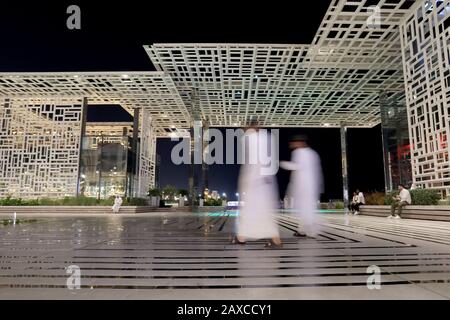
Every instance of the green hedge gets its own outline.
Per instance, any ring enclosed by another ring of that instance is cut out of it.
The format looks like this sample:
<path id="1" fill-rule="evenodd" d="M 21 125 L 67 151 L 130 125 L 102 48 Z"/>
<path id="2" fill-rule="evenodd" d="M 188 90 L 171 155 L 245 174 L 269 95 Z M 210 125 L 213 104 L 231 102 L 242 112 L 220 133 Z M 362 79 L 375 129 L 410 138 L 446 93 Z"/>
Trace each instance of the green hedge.
<path id="1" fill-rule="evenodd" d="M 334 205 L 335 205 L 335 209 L 344 209 L 345 205 L 344 207 L 344 202 L 343 202 L 337 201 L 339 202 L 335 202 Z"/>
<path id="2" fill-rule="evenodd" d="M 438 205 L 439 201 L 441 198 L 440 194 L 436 190 L 428 189 L 416 189 L 410 191 L 412 200 L 412 204 L 417 205 Z"/>
<path id="3" fill-rule="evenodd" d="M 0 200 L 0 206 L 112 206 L 114 203 L 114 197 L 107 199 L 99 199 L 88 197 L 80 196 L 78 197 L 65 197 L 61 199 L 51 199 L 47 198 L 26 200 L 22 199 L 17 199 L 9 197 Z M 127 206 L 144 206 L 148 205 L 147 199 L 141 198 L 124 198 L 122 205 Z"/>
<path id="4" fill-rule="evenodd" d="M 125 200 L 124 198 L 122 205 L 137 206 L 147 206 L 148 204 L 148 200 L 144 198 L 126 198 Z"/>
<path id="5" fill-rule="evenodd" d="M 222 206 L 222 200 L 220 199 L 214 200 L 216 199 L 209 198 L 211 199 L 206 199 L 204 202 L 204 206 Z"/>

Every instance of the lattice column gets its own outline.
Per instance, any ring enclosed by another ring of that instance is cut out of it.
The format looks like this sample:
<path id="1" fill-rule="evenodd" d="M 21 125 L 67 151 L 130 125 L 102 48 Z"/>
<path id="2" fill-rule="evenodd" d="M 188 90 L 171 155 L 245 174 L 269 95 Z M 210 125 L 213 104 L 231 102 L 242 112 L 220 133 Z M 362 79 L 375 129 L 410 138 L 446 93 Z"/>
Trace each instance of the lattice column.
<path id="1" fill-rule="evenodd" d="M 347 128 L 343 122 L 341 125 L 340 131 L 341 151 L 342 170 L 343 192 L 344 209 L 347 213 L 349 202 L 349 196 L 348 175 L 348 171 L 347 148 Z"/>
<path id="2" fill-rule="evenodd" d="M 202 163 L 203 153 L 203 143 L 202 132 L 203 124 L 201 120 L 201 116 L 199 108 L 199 93 L 197 88 L 192 88 L 191 95 L 191 107 L 190 111 L 191 115 L 190 143 L 190 153 L 191 163 L 189 171 L 189 192 L 190 202 L 193 208 L 195 207 L 195 200 L 199 192 L 198 173 L 196 169 L 196 165 Z"/>
<path id="3" fill-rule="evenodd" d="M 441 191 L 445 195 L 450 194 L 450 171 L 448 138 L 450 122 L 449 112 L 450 100 L 450 61 L 449 52 L 450 34 L 449 30 L 450 12 L 450 6 L 449 2 L 420 1 L 415 9 L 404 21 L 400 28 L 404 69 L 407 108 L 409 121 L 409 133 L 412 149 L 411 153 L 414 183 L 420 187 L 436 189 Z"/>
<path id="4" fill-rule="evenodd" d="M 81 159 L 83 146 L 83 142 L 86 135 L 86 125 L 87 121 L 88 105 L 88 99 L 84 97 L 82 107 L 81 122 L 80 135 L 79 154 L 78 169 L 77 184 L 77 188 L 76 195 L 79 196 L 81 195 L 81 182 L 82 178 L 81 176 L 82 172 L 81 167 Z"/>
<path id="5" fill-rule="evenodd" d="M 77 187 L 82 119 L 83 99 L 13 98 L 15 99 L 1 98 L 0 103 L 0 197 L 5 197 L 9 195 L 26 199 L 47 197 L 58 198 L 77 195 Z"/>
<path id="6" fill-rule="evenodd" d="M 149 111 L 144 108 L 141 113 L 140 138 L 140 145 L 138 159 L 139 159 L 138 166 L 139 164 L 138 177 L 138 186 L 136 192 L 136 197 L 145 197 L 148 193 L 149 188 L 155 186 L 155 172 L 156 150 L 156 136 L 152 122 L 152 118 Z"/>

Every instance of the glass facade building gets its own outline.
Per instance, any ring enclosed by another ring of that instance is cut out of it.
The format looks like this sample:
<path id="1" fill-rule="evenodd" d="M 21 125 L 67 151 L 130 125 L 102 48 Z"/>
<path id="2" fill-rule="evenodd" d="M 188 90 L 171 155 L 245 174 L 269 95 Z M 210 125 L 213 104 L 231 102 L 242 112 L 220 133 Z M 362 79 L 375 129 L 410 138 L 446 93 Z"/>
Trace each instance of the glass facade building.
<path id="1" fill-rule="evenodd" d="M 380 97 L 381 129 L 382 131 L 384 158 L 385 180 L 386 191 L 390 191 L 397 188 L 399 184 L 403 184 L 409 187 L 412 183 L 411 156 L 411 148 L 409 140 L 407 112 L 405 98 L 403 92 L 381 92 Z"/>
<path id="2" fill-rule="evenodd" d="M 104 199 L 118 195 L 123 197 L 127 197 L 133 194 L 136 176 L 136 153 L 132 148 L 133 144 L 131 127 L 117 125 L 105 127 L 101 130 L 96 126 L 90 127 L 88 124 L 85 137 L 83 135 L 80 162 L 80 195 Z"/>

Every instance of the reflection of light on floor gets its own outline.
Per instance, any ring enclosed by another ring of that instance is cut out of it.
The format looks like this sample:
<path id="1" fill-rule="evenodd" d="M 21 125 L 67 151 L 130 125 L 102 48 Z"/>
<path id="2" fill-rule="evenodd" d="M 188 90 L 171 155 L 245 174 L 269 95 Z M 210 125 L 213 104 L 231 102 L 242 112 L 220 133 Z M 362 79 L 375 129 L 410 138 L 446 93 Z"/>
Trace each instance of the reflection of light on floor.
<path id="1" fill-rule="evenodd" d="M 232 210 L 234 211 L 229 210 L 231 211 L 212 212 L 198 213 L 195 214 L 201 216 L 214 217 L 218 217 L 225 216 L 234 217 L 238 216 L 238 211 Z"/>
<path id="2" fill-rule="evenodd" d="M 217 217 L 226 216 L 235 217 L 239 215 L 239 211 L 237 210 L 228 210 L 230 211 L 212 212 L 206 212 L 196 213 L 196 215 L 208 217 Z M 325 209 L 323 210 L 317 210 L 316 212 L 320 214 L 343 213 L 344 213 L 344 210 L 338 210 L 340 209 L 331 210 Z M 285 209 L 281 210 L 278 210 L 279 213 L 290 214 L 290 213 L 294 213 L 294 210 L 290 209 Z"/>
<path id="3" fill-rule="evenodd" d="M 344 210 L 342 209 L 319 209 L 321 210 L 316 210 L 316 213 L 324 214 L 331 213 L 344 213 Z M 292 209 L 283 209 L 278 211 L 281 213 L 292 213 L 295 211 Z"/>

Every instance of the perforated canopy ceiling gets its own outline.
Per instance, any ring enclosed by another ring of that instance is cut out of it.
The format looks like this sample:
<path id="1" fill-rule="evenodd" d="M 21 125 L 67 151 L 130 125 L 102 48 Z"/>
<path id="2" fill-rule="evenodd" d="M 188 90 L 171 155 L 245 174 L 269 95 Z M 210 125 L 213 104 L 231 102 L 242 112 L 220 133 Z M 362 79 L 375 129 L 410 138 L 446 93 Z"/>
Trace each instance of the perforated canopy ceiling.
<path id="1" fill-rule="evenodd" d="M 119 104 L 129 111 L 136 107 L 146 108 L 150 111 L 159 136 L 168 136 L 171 132 L 186 133 L 193 118 L 201 119 L 211 126 L 241 126 L 251 117 L 257 116 L 264 126 L 290 127 L 313 126 L 337 126 L 372 127 L 380 122 L 379 93 L 386 90 L 390 94 L 401 94 L 404 88 L 402 72 L 401 52 L 398 27 L 406 13 L 411 10 L 415 0 L 363 0 L 357 1 L 333 0 L 319 28 L 312 44 L 156 44 L 144 47 L 158 72 L 62 73 L 36 73 L 0 74 L 0 96 L 52 96 L 87 97 L 90 104 Z"/>
<path id="2" fill-rule="evenodd" d="M 330 6 L 312 44 L 304 45 L 269 44 L 157 44 L 144 47 L 156 68 L 171 76 L 186 105 L 212 126 L 224 126 L 243 125 L 251 116 L 257 116 L 265 126 L 284 126 L 288 127 L 311 126 L 339 126 L 342 122 L 350 126 L 371 127 L 379 123 L 379 91 L 401 92 L 403 88 L 402 65 L 398 26 L 402 18 L 410 9 L 414 1 L 405 0 L 357 1 L 342 1 L 334 0 Z"/>
<path id="3" fill-rule="evenodd" d="M 167 136 L 173 133 L 181 133 L 186 131 L 189 127 L 190 116 L 170 76 L 160 72 L 90 72 L 86 73 L 0 73 L 0 95 L 11 98 L 18 97 L 45 97 L 88 98 L 88 104 L 119 104 L 133 115 L 133 108 L 145 108 L 149 110 L 154 121 L 156 132 L 159 136 Z"/>

